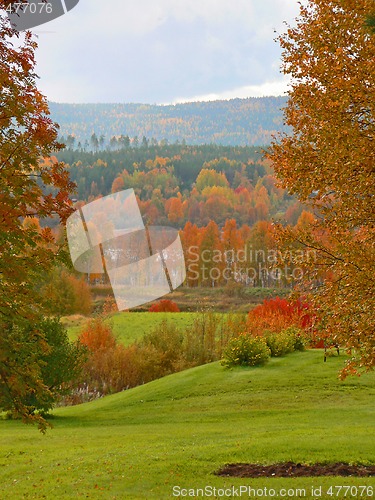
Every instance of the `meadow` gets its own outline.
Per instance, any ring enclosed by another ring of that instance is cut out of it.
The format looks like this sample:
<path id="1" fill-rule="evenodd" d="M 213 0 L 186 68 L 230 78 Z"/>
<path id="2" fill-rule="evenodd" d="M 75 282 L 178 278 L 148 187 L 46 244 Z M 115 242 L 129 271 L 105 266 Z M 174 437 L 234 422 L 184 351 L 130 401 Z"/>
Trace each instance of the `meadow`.
<path id="1" fill-rule="evenodd" d="M 311 487 L 322 487 L 323 494 L 318 498 L 333 498 L 325 493 L 331 485 L 375 486 L 374 478 L 359 478 L 345 477 L 236 479 L 216 476 L 214 472 L 227 463 L 242 462 L 269 464 L 284 461 L 307 463 L 343 461 L 358 464 L 371 464 L 375 463 L 374 434 L 375 409 L 373 404 L 375 392 L 375 373 L 370 373 L 358 378 L 349 378 L 343 382 L 338 379 L 338 370 L 343 366 L 344 356 L 329 358 L 324 364 L 322 350 L 312 350 L 273 359 L 265 367 L 225 369 L 217 362 L 168 376 L 145 385 L 86 404 L 54 410 L 50 423 L 54 426 L 44 435 L 20 422 L 0 420 L 0 499 L 45 498 L 165 499 L 173 497 L 173 487 L 202 488 L 209 485 L 219 488 L 248 485 L 254 488 L 305 489 L 307 495 L 295 494 L 296 498 L 316 498 L 311 493 Z"/>
<path id="2" fill-rule="evenodd" d="M 161 312 L 157 313 L 141 312 L 118 312 L 108 316 L 106 320 L 111 326 L 114 334 L 118 342 L 127 346 L 141 339 L 146 334 L 166 320 L 172 321 L 178 328 L 183 328 L 189 326 L 193 323 L 196 313 L 179 313 Z M 62 319 L 68 331 L 70 340 L 76 340 L 87 322 L 88 318 L 81 316 L 73 316 Z"/>

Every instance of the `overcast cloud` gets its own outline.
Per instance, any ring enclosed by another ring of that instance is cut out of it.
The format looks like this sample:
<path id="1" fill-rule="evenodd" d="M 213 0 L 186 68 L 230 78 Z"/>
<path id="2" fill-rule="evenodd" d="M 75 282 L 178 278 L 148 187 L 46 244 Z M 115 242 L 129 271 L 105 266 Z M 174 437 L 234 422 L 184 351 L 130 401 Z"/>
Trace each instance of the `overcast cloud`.
<path id="1" fill-rule="evenodd" d="M 195 100 L 270 95 L 280 95 L 286 88 L 287 82 L 280 73 L 280 49 L 274 39 L 274 30 L 283 31 L 283 21 L 292 22 L 298 12 L 297 0 L 105 0 L 80 0 L 78 6 L 65 16 L 35 29 L 39 37 L 39 47 L 37 55 L 40 86 L 50 100 L 60 102 L 118 102 L 171 103 Z"/>

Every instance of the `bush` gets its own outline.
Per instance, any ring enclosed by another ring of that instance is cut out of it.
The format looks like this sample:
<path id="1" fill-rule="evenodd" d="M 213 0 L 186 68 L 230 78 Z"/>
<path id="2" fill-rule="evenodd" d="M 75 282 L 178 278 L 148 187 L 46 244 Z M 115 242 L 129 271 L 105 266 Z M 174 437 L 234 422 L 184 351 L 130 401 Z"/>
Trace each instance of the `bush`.
<path id="1" fill-rule="evenodd" d="M 154 304 L 149 308 L 149 312 L 180 312 L 180 310 L 175 302 L 172 301 L 167 299 L 164 299 Z"/>
<path id="2" fill-rule="evenodd" d="M 229 313 L 223 318 L 215 320 L 218 326 L 217 337 L 217 345 L 216 350 L 217 358 L 220 359 L 226 346 L 231 339 L 237 337 L 246 330 L 246 314 L 240 313 Z"/>
<path id="3" fill-rule="evenodd" d="M 113 392 L 117 392 L 123 389 L 125 384 L 122 372 L 119 380 L 117 375 L 120 371 L 118 369 L 119 361 L 119 357 L 123 349 L 123 345 L 118 345 L 110 324 L 104 322 L 102 317 L 97 317 L 89 321 L 84 328 L 79 337 L 79 342 L 87 348 L 88 352 L 88 358 L 83 369 L 82 382 L 87 390 L 96 394 L 104 395 Z"/>
<path id="4" fill-rule="evenodd" d="M 294 338 L 289 335 L 288 330 L 283 330 L 282 332 L 278 333 L 265 332 L 265 339 L 268 346 L 271 352 L 271 357 L 280 357 L 294 351 Z"/>
<path id="5" fill-rule="evenodd" d="M 296 327 L 292 326 L 283 330 L 279 333 L 269 332 L 264 332 L 264 337 L 268 346 L 270 349 L 272 357 L 280 357 L 294 351 L 304 351 L 307 341 L 303 331 Z"/>
<path id="6" fill-rule="evenodd" d="M 5 344 L 3 352 L 1 383 L 9 372 L 8 363 L 17 363 L 17 379 L 13 376 L 0 385 L 0 411 L 4 410 L 13 415 L 21 403 L 27 407 L 30 414 L 37 412 L 44 414 L 48 413 L 59 400 L 63 396 L 68 393 L 82 372 L 86 356 L 86 349 L 77 342 L 73 343 L 69 341 L 67 331 L 57 318 L 45 318 L 35 324 L 28 321 L 23 327 L 15 326 L 8 328 L 4 327 L 2 331 L 2 339 Z M 27 388 L 23 380 L 30 378 L 31 370 L 35 370 L 39 382 L 43 386 L 43 391 L 37 391 L 35 386 Z M 22 391 L 17 399 L 12 398 L 12 394 L 8 387 L 18 383 Z M 10 337 L 17 342 L 18 347 L 13 353 L 6 339 Z M 26 355 L 20 348 L 21 345 L 32 345 L 33 349 Z M 39 337 L 42 342 L 37 342 Z"/>
<path id="7" fill-rule="evenodd" d="M 158 378 L 178 371 L 183 365 L 183 333 L 171 322 L 165 320 L 153 330 L 144 336 L 139 346 L 143 348 L 148 348 L 153 355 L 151 357 L 155 373 L 154 378 Z M 150 354 L 148 354 L 147 358 L 150 358 Z"/>
<path id="8" fill-rule="evenodd" d="M 293 346 L 295 351 L 304 351 L 308 342 L 307 336 L 306 333 L 302 330 L 296 327 L 290 327 L 283 332 L 287 333 L 290 336 L 293 341 Z"/>
<path id="9" fill-rule="evenodd" d="M 112 328 L 110 324 L 103 321 L 102 317 L 98 317 L 89 320 L 84 327 L 82 331 L 79 336 L 80 343 L 86 346 L 90 352 L 97 352 L 101 350 L 107 350 L 115 347 L 117 343 L 112 331 Z"/>
<path id="10" fill-rule="evenodd" d="M 70 400 L 75 403 L 97 398 L 103 395 L 114 393 L 134 387 L 185 368 L 185 363 L 183 357 L 183 335 L 174 324 L 164 321 L 151 332 L 144 336 L 139 343 L 126 347 L 118 343 L 112 331 L 111 323 L 104 322 L 102 316 L 89 321 L 78 340 L 88 349 L 88 358 L 84 366 L 81 381 Z"/>
<path id="11" fill-rule="evenodd" d="M 185 329 L 184 336 L 184 356 L 187 362 L 191 362 L 191 366 L 205 364 L 219 359 L 217 352 L 219 347 L 217 340 L 217 331 L 221 320 L 220 315 L 216 314 L 211 311 L 204 311 L 194 317 L 193 324 Z"/>
<path id="12" fill-rule="evenodd" d="M 271 354 L 270 350 L 263 338 L 259 337 L 253 337 L 247 334 L 242 334 L 231 340 L 224 351 L 222 365 L 227 366 L 233 366 L 237 365 L 246 366 L 253 366 L 266 364 Z"/>
<path id="13" fill-rule="evenodd" d="M 274 333 L 278 333 L 293 326 L 296 326 L 307 331 L 311 328 L 315 320 L 315 313 L 310 305 L 300 300 L 295 300 L 276 297 L 272 299 L 264 300 L 263 304 L 257 306 L 249 312 L 247 328 L 252 334 L 258 335 L 262 335 L 265 330 L 269 330 Z"/>

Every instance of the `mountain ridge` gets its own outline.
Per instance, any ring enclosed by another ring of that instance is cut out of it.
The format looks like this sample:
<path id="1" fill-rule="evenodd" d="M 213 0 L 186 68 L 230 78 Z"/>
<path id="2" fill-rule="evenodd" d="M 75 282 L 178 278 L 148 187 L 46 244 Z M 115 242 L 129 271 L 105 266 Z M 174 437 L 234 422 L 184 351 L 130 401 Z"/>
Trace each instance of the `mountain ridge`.
<path id="1" fill-rule="evenodd" d="M 111 138 L 123 135 L 132 138 L 136 137 L 140 142 L 143 137 L 157 141 L 182 142 L 193 145 L 212 144 L 235 146 L 247 145 L 258 146 L 269 145 L 273 135 L 286 130 L 283 120 L 282 108 L 287 104 L 287 97 L 270 97 L 238 98 L 229 100 L 203 101 L 178 104 L 104 103 L 73 104 L 49 102 L 52 119 L 59 124 L 61 138 L 70 135 L 74 136 L 77 143 L 89 142 L 92 135 L 103 136 L 108 144 Z"/>

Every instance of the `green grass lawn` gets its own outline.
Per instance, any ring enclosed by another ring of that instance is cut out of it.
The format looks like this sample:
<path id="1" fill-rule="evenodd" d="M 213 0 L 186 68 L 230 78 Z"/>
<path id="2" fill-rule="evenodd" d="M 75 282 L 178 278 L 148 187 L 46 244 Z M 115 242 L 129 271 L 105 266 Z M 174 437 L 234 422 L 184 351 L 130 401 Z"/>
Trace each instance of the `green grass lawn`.
<path id="1" fill-rule="evenodd" d="M 110 320 L 113 326 L 113 331 L 119 342 L 128 345 L 141 338 L 145 334 L 151 332 L 154 328 L 165 320 L 171 320 L 179 328 L 190 326 L 193 322 L 196 313 L 169 313 L 127 312 L 113 314 Z"/>
<path id="2" fill-rule="evenodd" d="M 119 342 L 125 345 L 130 345 L 135 341 L 141 339 L 143 335 L 151 331 L 164 320 L 171 320 L 179 328 L 191 325 L 195 317 L 196 313 L 160 313 L 138 312 L 119 312 L 110 316 L 108 320 L 113 327 L 113 331 Z M 65 321 L 70 339 L 75 341 L 88 319 L 82 317 L 77 319 L 69 321 Z"/>
<path id="3" fill-rule="evenodd" d="M 172 375 L 137 388 L 84 405 L 56 410 L 52 421 L 54 428 L 43 437 L 34 427 L 27 427 L 18 422 L 0 421 L 0 499 L 46 498 L 163 499 L 173 498 L 173 486 L 195 488 L 208 486 L 223 487 L 250 485 L 254 488 L 306 488 L 306 498 L 313 498 L 310 487 L 323 487 L 323 492 L 331 485 L 374 485 L 374 478 L 237 479 L 217 477 L 212 473 L 227 462 L 257 462 L 266 464 L 289 460 L 306 463 L 341 461 L 366 464 L 375 463 L 374 434 L 375 410 L 374 405 L 375 373 L 339 382 L 337 375 L 344 358 L 330 358 L 323 364 L 322 351 L 309 351 L 272 359 L 266 367 L 227 369 L 215 363 Z M 320 498 L 334 498 L 323 494 Z"/>

